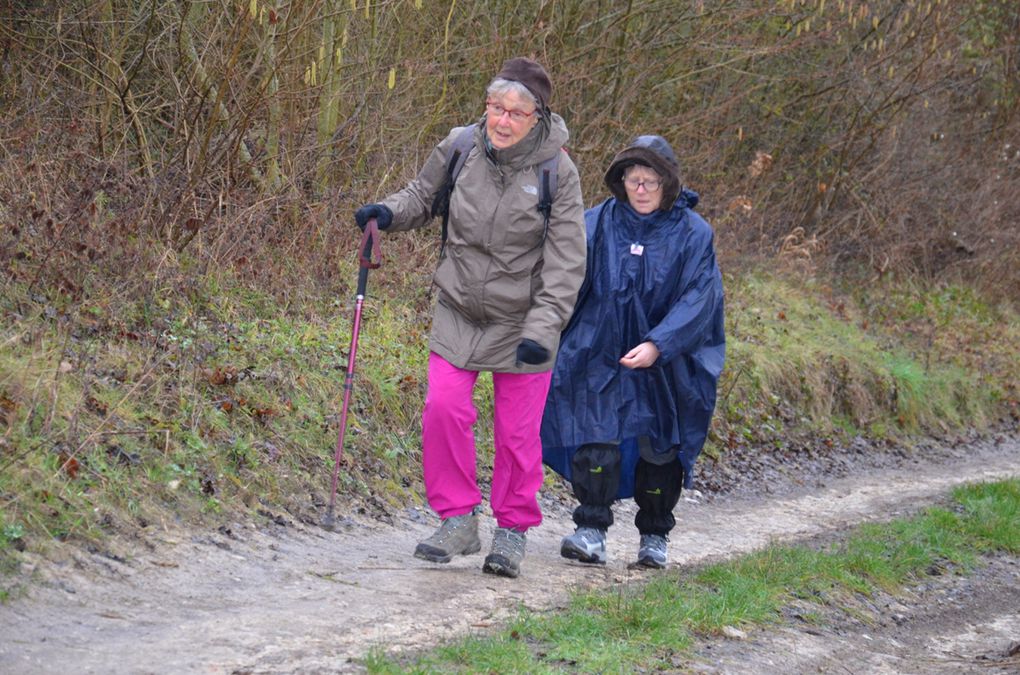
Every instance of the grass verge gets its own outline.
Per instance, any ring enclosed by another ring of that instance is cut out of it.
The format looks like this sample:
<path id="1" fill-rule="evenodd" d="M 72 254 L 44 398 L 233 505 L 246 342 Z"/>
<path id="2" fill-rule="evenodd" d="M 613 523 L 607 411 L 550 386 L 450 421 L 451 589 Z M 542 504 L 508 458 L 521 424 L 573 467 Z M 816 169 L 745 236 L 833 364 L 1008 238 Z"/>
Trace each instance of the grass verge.
<path id="1" fill-rule="evenodd" d="M 909 443 L 909 437 L 921 434 L 944 435 L 963 428 L 983 429 L 1005 418 L 1019 419 L 1020 362 L 1015 357 L 1020 345 L 1020 320 L 1012 306 L 986 304 L 972 292 L 960 287 L 924 288 L 908 283 L 839 288 L 821 281 L 768 274 L 750 274 L 727 278 L 727 362 L 719 388 L 719 401 L 706 453 L 714 456 L 740 445 L 767 451 L 814 444 L 841 445 L 855 436 Z"/>
<path id="2" fill-rule="evenodd" d="M 855 596 L 870 596 L 879 591 L 895 593 L 936 566 L 964 572 L 979 564 L 981 553 L 1000 552 L 1020 555 L 1020 479 L 956 488 L 949 506 L 930 508 L 914 517 L 861 526 L 844 539 L 819 549 L 802 546 L 770 546 L 754 554 L 696 570 L 664 573 L 651 582 L 624 586 L 614 591 L 585 592 L 574 597 L 567 611 L 543 614 L 524 612 L 510 625 L 493 635 L 468 637 L 406 662 L 375 651 L 364 663 L 371 673 L 506 672 L 548 673 L 559 672 L 635 672 L 675 668 L 698 635 L 717 635 L 726 627 L 758 627 L 781 621 L 783 607 L 794 602 L 843 606 Z"/>
<path id="3" fill-rule="evenodd" d="M 83 302 L 9 283 L 0 306 L 0 464 L 0 578 L 16 574 L 20 552 L 44 555 L 53 541 L 100 546 L 111 532 L 136 534 L 165 519 L 199 525 L 242 517 L 317 520 L 326 508 L 349 348 L 352 312 L 344 299 L 350 289 L 303 296 L 284 305 L 221 269 L 192 275 L 183 261 L 180 274 L 168 273 L 159 293 L 129 300 L 97 293 Z M 720 456 L 737 447 L 743 452 L 766 453 L 798 446 L 836 451 L 854 435 L 908 440 L 911 434 L 979 428 L 1017 415 L 1020 374 L 1020 320 L 1010 307 L 988 305 L 966 289 L 895 286 L 843 292 L 825 284 L 770 273 L 726 277 L 728 360 L 720 385 L 717 412 L 706 454 Z M 379 271 L 365 307 L 337 501 L 338 513 L 361 512 L 385 516 L 396 509 L 424 502 L 420 466 L 420 413 L 425 391 L 428 331 L 427 276 L 399 267 Z M 479 475 L 488 476 L 491 465 L 491 380 L 482 377 L 477 391 Z M 355 269 L 348 259 L 339 276 L 353 281 Z"/>

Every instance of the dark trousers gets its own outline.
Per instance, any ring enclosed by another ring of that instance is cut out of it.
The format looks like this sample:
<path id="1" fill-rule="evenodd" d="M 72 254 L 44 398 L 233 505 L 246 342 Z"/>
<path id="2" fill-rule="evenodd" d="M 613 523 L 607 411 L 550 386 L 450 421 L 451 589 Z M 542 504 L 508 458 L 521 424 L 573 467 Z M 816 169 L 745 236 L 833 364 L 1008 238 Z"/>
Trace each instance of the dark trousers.
<path id="1" fill-rule="evenodd" d="M 614 521 L 611 507 L 618 490 L 621 472 L 621 460 L 618 446 L 611 444 L 589 444 L 581 447 L 572 458 L 572 487 L 579 504 L 573 514 L 573 520 L 579 527 L 589 527 L 606 530 Z M 672 512 L 679 500 L 683 481 L 683 471 L 678 459 L 659 466 L 642 459 L 638 460 L 635 475 L 634 499 L 639 509 L 634 521 L 640 533 L 665 536 L 675 527 L 675 519 Z"/>

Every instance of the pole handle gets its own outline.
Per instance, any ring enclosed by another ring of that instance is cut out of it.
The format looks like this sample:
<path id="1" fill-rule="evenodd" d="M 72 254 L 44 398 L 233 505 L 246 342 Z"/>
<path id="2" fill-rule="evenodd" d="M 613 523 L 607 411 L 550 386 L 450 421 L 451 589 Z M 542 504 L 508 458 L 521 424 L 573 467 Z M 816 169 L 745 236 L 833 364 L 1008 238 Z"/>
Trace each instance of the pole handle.
<path id="1" fill-rule="evenodd" d="M 368 273 L 369 269 L 378 269 L 382 263 L 382 255 L 379 241 L 380 237 L 376 218 L 372 218 L 367 222 L 359 250 L 359 270 L 357 290 L 357 296 L 365 297 Z"/>

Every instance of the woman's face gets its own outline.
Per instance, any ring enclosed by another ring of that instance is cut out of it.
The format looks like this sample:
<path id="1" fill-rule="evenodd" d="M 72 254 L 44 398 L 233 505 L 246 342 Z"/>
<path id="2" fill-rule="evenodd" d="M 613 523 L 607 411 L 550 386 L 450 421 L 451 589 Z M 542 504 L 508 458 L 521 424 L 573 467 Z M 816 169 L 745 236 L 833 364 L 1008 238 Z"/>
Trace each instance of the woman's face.
<path id="1" fill-rule="evenodd" d="M 511 147 L 524 138 L 537 123 L 539 118 L 534 101 L 520 95 L 512 90 L 501 96 L 490 96 L 486 102 L 486 128 L 488 136 L 493 147 L 501 150 Z"/>
<path id="2" fill-rule="evenodd" d="M 635 165 L 625 169 L 623 182 L 630 206 L 638 213 L 644 215 L 649 214 L 659 208 L 662 198 L 662 180 L 660 175 L 649 167 L 639 165 Z"/>

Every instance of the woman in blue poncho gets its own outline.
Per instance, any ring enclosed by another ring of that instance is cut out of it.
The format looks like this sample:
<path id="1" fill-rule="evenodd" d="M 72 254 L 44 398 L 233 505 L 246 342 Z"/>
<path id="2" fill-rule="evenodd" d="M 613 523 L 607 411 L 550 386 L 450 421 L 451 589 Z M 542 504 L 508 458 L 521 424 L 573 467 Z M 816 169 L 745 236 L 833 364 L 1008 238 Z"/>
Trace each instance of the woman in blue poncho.
<path id="1" fill-rule="evenodd" d="M 587 563 L 606 563 L 606 531 L 613 522 L 612 501 L 633 496 L 639 508 L 635 521 L 640 534 L 638 565 L 661 568 L 667 563 L 667 536 L 676 524 L 672 513 L 683 487 L 691 486 L 694 464 L 703 446 L 715 405 L 717 384 L 724 360 L 723 289 L 714 251 L 712 227 L 694 211 L 698 195 L 681 187 L 679 164 L 671 147 L 661 136 L 640 136 L 614 158 L 604 179 L 613 196 L 585 213 L 588 247 L 586 276 L 572 317 L 563 334 L 542 426 L 543 457 L 546 464 L 570 481 L 579 504 L 572 515 L 578 529 L 562 540 L 561 555 Z"/>

